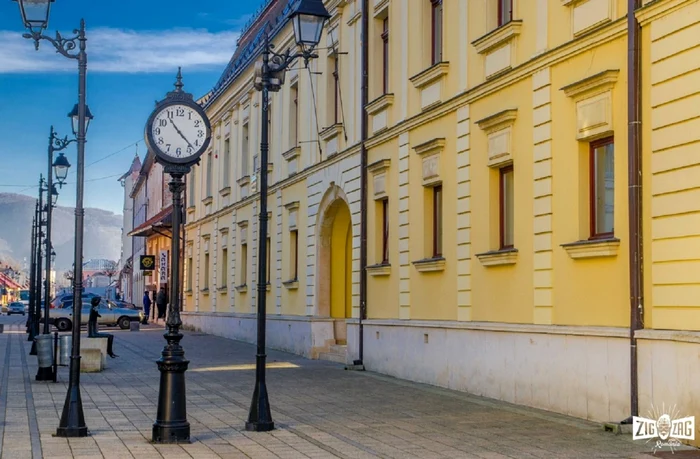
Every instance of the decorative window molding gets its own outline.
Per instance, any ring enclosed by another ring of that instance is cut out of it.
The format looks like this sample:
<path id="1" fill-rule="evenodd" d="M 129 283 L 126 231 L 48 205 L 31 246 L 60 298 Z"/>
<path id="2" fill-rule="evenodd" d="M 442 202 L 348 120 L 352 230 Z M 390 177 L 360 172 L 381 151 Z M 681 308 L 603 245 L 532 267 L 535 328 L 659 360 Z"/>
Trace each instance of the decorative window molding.
<path id="1" fill-rule="evenodd" d="M 496 168 L 501 167 L 513 161 L 512 148 L 512 129 L 517 117 L 517 109 L 507 109 L 490 116 L 477 121 L 476 124 L 484 131 L 487 136 L 487 142 L 488 166 Z"/>
<path id="2" fill-rule="evenodd" d="M 391 273 L 391 264 L 380 264 L 370 265 L 366 267 L 367 273 L 371 276 L 375 277 L 384 276 L 389 276 Z"/>
<path id="3" fill-rule="evenodd" d="M 491 251 L 479 254 L 475 254 L 483 266 L 488 267 L 510 265 L 515 264 L 517 260 L 518 250 L 513 248 L 508 249 Z"/>
<path id="4" fill-rule="evenodd" d="M 203 245 L 203 249 L 204 253 L 208 253 L 209 252 L 210 240 L 210 235 L 203 235 L 202 237 Z"/>
<path id="5" fill-rule="evenodd" d="M 389 93 L 383 95 L 366 105 L 365 109 L 368 115 L 372 117 L 372 132 L 375 134 L 385 130 L 389 128 L 389 112 L 388 108 L 394 103 L 394 94 Z"/>
<path id="6" fill-rule="evenodd" d="M 219 293 L 224 294 L 226 293 L 228 289 L 226 285 L 225 285 L 218 287 L 217 290 Z"/>
<path id="7" fill-rule="evenodd" d="M 297 229 L 297 218 L 299 206 L 299 201 L 294 201 L 284 205 L 288 212 L 289 213 L 288 228 L 291 231 Z"/>
<path id="8" fill-rule="evenodd" d="M 219 190 L 219 192 L 222 197 L 230 195 L 231 191 L 231 189 L 230 185 Z"/>
<path id="9" fill-rule="evenodd" d="M 597 74 L 561 88 L 565 95 L 573 99 L 576 105 L 577 127 L 577 140 L 584 141 L 590 141 L 610 135 L 614 132 L 612 108 L 612 91 L 619 75 L 619 70 L 614 69 L 604 71 Z"/>
<path id="10" fill-rule="evenodd" d="M 288 161 L 290 161 L 296 158 L 300 155 L 301 148 L 299 146 L 295 146 L 282 154 L 283 158 Z"/>
<path id="11" fill-rule="evenodd" d="M 365 106 L 368 115 L 373 116 L 392 105 L 394 101 L 394 93 L 387 93 L 379 97 Z"/>
<path id="12" fill-rule="evenodd" d="M 440 62 L 410 78 L 410 80 L 417 89 L 422 89 L 439 79 L 445 76 L 449 70 L 449 62 L 445 61 L 446 62 Z"/>
<path id="13" fill-rule="evenodd" d="M 208 296 L 210 291 L 209 292 L 209 288 L 204 288 L 200 289 L 200 291 L 203 295 Z"/>
<path id="14" fill-rule="evenodd" d="M 343 123 L 336 123 L 326 128 L 319 133 L 320 138 L 324 141 L 328 142 L 334 139 L 340 135 L 343 131 Z"/>
<path id="15" fill-rule="evenodd" d="M 505 44 L 521 33 L 523 20 L 513 20 L 473 41 L 472 44 L 479 54 L 485 54 Z"/>
<path id="16" fill-rule="evenodd" d="M 247 284 L 243 284 L 234 287 L 238 293 L 246 293 L 247 291 Z"/>
<path id="17" fill-rule="evenodd" d="M 442 182 L 442 179 L 440 175 L 440 154 L 443 150 L 445 145 L 445 138 L 435 138 L 433 139 L 413 147 L 415 152 L 422 157 L 422 170 L 423 186 L 434 186 Z"/>
<path id="18" fill-rule="evenodd" d="M 439 272 L 444 271 L 446 262 L 445 258 L 441 257 L 439 258 L 431 258 L 414 261 L 413 260 L 413 264 L 419 272 Z"/>
<path id="19" fill-rule="evenodd" d="M 375 200 L 383 199 L 387 197 L 387 175 L 386 173 L 390 165 L 390 159 L 382 159 L 367 166 L 367 171 L 373 175 L 373 195 Z"/>
<path id="20" fill-rule="evenodd" d="M 373 14 L 375 18 L 381 15 L 388 9 L 390 1 L 388 0 L 373 0 L 374 6 L 374 12 Z"/>
<path id="21" fill-rule="evenodd" d="M 292 280 L 284 281 L 283 284 L 284 287 L 289 290 L 297 290 L 299 286 L 299 284 L 298 280 L 294 279 Z"/>
<path id="22" fill-rule="evenodd" d="M 562 5 L 571 8 L 571 14 L 572 33 L 575 38 L 608 23 L 612 22 L 616 15 L 616 2 L 613 0 L 562 0 Z"/>
<path id="23" fill-rule="evenodd" d="M 250 182 L 250 176 L 248 175 L 246 175 L 237 180 L 237 182 L 240 187 L 244 187 L 248 185 Z"/>
<path id="24" fill-rule="evenodd" d="M 301 150 L 301 146 L 295 146 L 288 150 L 282 154 L 283 158 L 287 161 L 288 171 L 289 176 L 295 175 L 297 173 L 298 165 L 298 159 L 300 156 Z"/>
<path id="25" fill-rule="evenodd" d="M 579 100 L 593 96 L 611 90 L 616 83 L 619 73 L 619 69 L 609 69 L 578 81 L 561 88 L 565 95 L 575 100 Z"/>
<path id="26" fill-rule="evenodd" d="M 203 199 L 202 202 L 205 206 L 207 205 L 211 205 L 213 201 L 213 197 L 210 196 Z"/>
<path id="27" fill-rule="evenodd" d="M 572 259 L 598 258 L 607 257 L 615 257 L 618 253 L 620 244 L 620 240 L 616 238 L 609 238 L 611 239 L 587 240 L 570 243 L 560 245 L 565 250 Z"/>
<path id="28" fill-rule="evenodd" d="M 247 237 L 248 221 L 246 220 L 242 220 L 244 221 L 238 222 L 238 224 L 240 231 L 240 243 L 242 244 L 246 244 L 247 242 Z"/>

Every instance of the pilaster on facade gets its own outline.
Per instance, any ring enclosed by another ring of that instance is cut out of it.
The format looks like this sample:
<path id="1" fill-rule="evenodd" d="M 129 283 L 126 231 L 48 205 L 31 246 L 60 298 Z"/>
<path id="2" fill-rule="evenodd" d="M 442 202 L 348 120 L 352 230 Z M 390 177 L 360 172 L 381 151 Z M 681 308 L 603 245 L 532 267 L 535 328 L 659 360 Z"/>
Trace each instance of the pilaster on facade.
<path id="1" fill-rule="evenodd" d="M 229 284 L 228 291 L 229 304 L 230 312 L 235 312 L 235 305 L 236 291 L 235 289 L 237 277 L 237 256 L 236 258 L 237 250 L 236 251 L 237 243 L 237 230 L 236 232 L 237 224 L 236 211 L 234 210 L 231 215 L 231 227 L 229 234 L 230 239 L 228 252 L 229 256 L 229 267 L 230 275 L 228 280 Z"/>
<path id="2" fill-rule="evenodd" d="M 319 208 L 324 192 L 322 179 L 317 173 L 307 179 L 307 228 L 306 251 L 306 262 L 305 266 L 306 272 L 306 316 L 313 316 L 316 308 L 316 266 L 317 244 L 317 236 L 316 231 Z"/>
<path id="3" fill-rule="evenodd" d="M 471 247 L 471 174 L 470 147 L 470 115 L 469 104 L 457 109 L 457 239 L 457 316 L 459 321 L 470 321 L 472 317 L 471 274 L 471 264 L 472 260 Z"/>
<path id="4" fill-rule="evenodd" d="M 552 324 L 553 296 L 553 288 L 552 209 L 552 143 L 551 90 L 550 69 L 546 68 L 534 74 L 532 78 L 533 88 L 533 139 L 534 151 L 533 155 L 534 203 L 534 284 L 534 324 Z"/>
<path id="5" fill-rule="evenodd" d="M 211 278 L 209 284 L 209 288 L 212 293 L 209 296 L 211 304 L 210 305 L 212 312 L 216 312 L 217 300 L 217 296 L 216 292 L 218 285 L 218 262 L 217 264 L 218 256 L 219 236 L 218 225 L 219 219 L 215 218 L 213 224 L 213 237 L 212 237 L 210 253 L 212 254 Z"/>
<path id="6" fill-rule="evenodd" d="M 275 278 L 276 292 L 276 314 L 282 314 L 282 276 L 283 240 L 283 224 L 282 226 L 283 217 L 282 213 L 284 208 L 282 201 L 282 191 L 278 190 L 276 193 L 276 200 L 275 198 L 277 212 L 277 216 L 276 223 L 277 223 L 275 256 L 276 264 L 276 274 Z"/>
<path id="7" fill-rule="evenodd" d="M 411 261 L 409 248 L 410 246 L 409 234 L 410 236 L 409 217 L 409 197 L 410 193 L 409 180 L 409 162 L 410 156 L 409 135 L 406 131 L 399 136 L 398 167 L 398 173 L 399 177 L 398 182 L 399 215 L 398 220 L 399 227 L 398 231 L 399 261 L 399 319 L 404 319 L 406 320 L 411 318 L 410 309 L 411 305 L 410 288 Z"/>
<path id="8" fill-rule="evenodd" d="M 197 226 L 195 252 L 196 253 L 195 260 L 196 266 L 194 278 L 194 282 L 195 311 L 199 313 L 200 283 L 200 267 L 201 233 L 201 226 Z"/>

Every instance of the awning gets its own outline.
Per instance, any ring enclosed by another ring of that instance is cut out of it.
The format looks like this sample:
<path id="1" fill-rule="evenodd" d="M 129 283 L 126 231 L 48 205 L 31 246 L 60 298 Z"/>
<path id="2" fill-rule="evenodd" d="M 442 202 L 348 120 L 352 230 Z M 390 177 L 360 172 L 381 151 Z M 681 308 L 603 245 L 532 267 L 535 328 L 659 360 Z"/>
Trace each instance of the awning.
<path id="1" fill-rule="evenodd" d="M 156 235 L 161 235 L 171 237 L 172 225 L 172 212 L 173 208 L 172 205 L 164 209 L 154 216 L 128 233 L 128 236 L 133 237 L 150 237 Z"/>
<path id="2" fill-rule="evenodd" d="M 22 289 L 22 286 L 11 278 L 3 273 L 0 273 L 0 286 L 4 286 L 5 288 L 17 290 L 15 289 Z"/>

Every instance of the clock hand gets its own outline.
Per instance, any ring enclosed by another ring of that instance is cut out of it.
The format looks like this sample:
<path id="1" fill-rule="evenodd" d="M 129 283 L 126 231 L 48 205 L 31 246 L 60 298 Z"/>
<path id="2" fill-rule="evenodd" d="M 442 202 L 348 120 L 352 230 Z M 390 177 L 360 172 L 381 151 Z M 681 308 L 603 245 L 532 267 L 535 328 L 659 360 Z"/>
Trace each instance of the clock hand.
<path id="1" fill-rule="evenodd" d="M 174 122 L 174 120 L 171 120 L 171 122 L 173 126 L 179 135 L 185 140 L 189 147 L 193 149 L 194 151 L 194 148 L 179 129 Z"/>

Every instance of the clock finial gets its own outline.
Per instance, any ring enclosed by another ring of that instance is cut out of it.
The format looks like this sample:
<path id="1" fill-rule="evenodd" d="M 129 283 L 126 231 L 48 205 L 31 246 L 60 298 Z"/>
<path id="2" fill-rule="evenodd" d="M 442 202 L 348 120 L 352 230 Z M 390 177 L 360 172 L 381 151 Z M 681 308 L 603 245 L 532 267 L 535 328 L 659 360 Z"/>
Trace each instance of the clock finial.
<path id="1" fill-rule="evenodd" d="M 182 78 L 181 67 L 178 67 L 177 81 L 175 82 L 176 92 L 182 92 L 182 89 L 184 85 L 182 82 Z"/>

